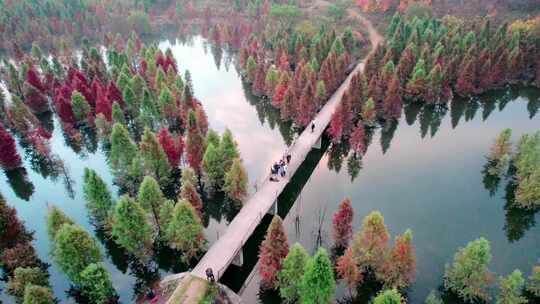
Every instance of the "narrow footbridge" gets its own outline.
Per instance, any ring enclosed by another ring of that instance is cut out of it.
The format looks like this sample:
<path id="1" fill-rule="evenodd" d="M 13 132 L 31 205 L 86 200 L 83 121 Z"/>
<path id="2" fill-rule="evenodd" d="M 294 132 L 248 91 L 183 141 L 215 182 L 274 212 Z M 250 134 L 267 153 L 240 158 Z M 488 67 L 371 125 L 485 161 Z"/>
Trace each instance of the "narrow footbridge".
<path id="1" fill-rule="evenodd" d="M 202 278 L 206 278 L 205 269 L 212 268 L 217 281 L 242 249 L 245 243 L 259 224 L 266 213 L 272 213 L 278 198 L 289 181 L 296 171 L 301 165 L 312 148 L 320 147 L 320 139 L 330 121 L 332 116 L 339 104 L 344 91 L 348 88 L 351 77 L 364 67 L 361 62 L 332 96 L 316 116 L 313 133 L 309 126 L 304 130 L 289 149 L 291 160 L 287 170 L 287 175 L 283 178 L 279 177 L 279 182 L 273 182 L 266 178 L 255 193 L 251 196 L 227 228 L 224 234 L 214 243 L 193 270 L 192 274 Z"/>
<path id="2" fill-rule="evenodd" d="M 287 177 L 279 178 L 279 182 L 271 182 L 267 177 L 257 190 L 247 201 L 229 225 L 224 233 L 210 248 L 196 266 L 191 273 L 200 278 L 206 279 L 206 268 L 212 268 L 216 280 L 220 279 L 230 264 L 241 264 L 241 255 L 243 247 L 263 218 L 268 213 L 277 213 L 277 199 L 303 162 L 312 148 L 320 147 L 321 137 L 329 124 L 333 114 L 339 105 L 344 93 L 349 87 L 352 76 L 363 71 L 364 63 L 360 62 L 354 69 L 318 113 L 315 118 L 315 126 L 313 133 L 310 126 L 304 130 L 289 149 L 291 160 L 287 169 Z M 382 40 L 370 24 L 364 20 L 360 20 L 368 28 L 373 49 Z M 180 292 L 178 287 L 174 293 Z M 167 302 L 172 304 L 171 299 Z"/>

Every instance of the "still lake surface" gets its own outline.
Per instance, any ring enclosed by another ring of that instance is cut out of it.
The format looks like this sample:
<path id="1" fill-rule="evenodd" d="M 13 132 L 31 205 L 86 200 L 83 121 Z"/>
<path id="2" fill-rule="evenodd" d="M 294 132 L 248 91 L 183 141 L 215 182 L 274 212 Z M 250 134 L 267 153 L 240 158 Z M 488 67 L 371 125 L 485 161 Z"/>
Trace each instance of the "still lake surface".
<path id="1" fill-rule="evenodd" d="M 519 267 L 527 277 L 532 266 L 540 257 L 540 229 L 535 223 L 540 219 L 538 213 L 517 212 L 508 208 L 505 196 L 508 180 L 501 179 L 498 189 L 490 191 L 484 187 L 483 167 L 490 147 L 498 133 L 505 128 L 512 128 L 514 142 L 521 134 L 540 130 L 540 118 L 533 115 L 540 105 L 540 92 L 529 89 L 512 90 L 487 95 L 475 101 L 454 101 L 445 108 L 422 108 L 409 105 L 399 123 L 376 129 L 357 176 L 352 181 L 346 157 L 340 162 L 331 150 L 314 151 L 281 199 L 287 206 L 280 214 L 284 217 L 290 245 L 298 241 L 312 254 L 320 242 L 326 248 L 331 248 L 332 216 L 342 198 L 350 197 L 355 208 L 354 229 L 358 230 L 365 215 L 374 210 L 381 210 L 393 238 L 408 228 L 413 229 L 417 258 L 417 279 L 408 291 L 410 303 L 421 303 L 429 291 L 441 286 L 445 263 L 450 263 L 455 252 L 468 242 L 482 236 L 491 241 L 493 259 L 489 269 L 501 276 Z M 160 270 L 154 271 L 129 262 L 112 242 L 104 240 L 90 223 L 82 194 L 82 174 L 84 167 L 94 168 L 107 183 L 116 197 L 118 189 L 112 183 L 113 178 L 101 145 L 95 152 L 76 152 L 66 144 L 59 123 L 54 119 L 54 131 L 51 143 L 52 152 L 58 154 L 64 162 L 72 183 L 73 193 L 67 191 L 62 174 L 56 179 L 33 169 L 31 157 L 24 156 L 28 179 L 34 187 L 31 196 L 28 184 L 22 184 L 19 175 L 1 173 L 0 190 L 10 205 L 15 207 L 28 229 L 36 231 L 34 245 L 41 259 L 50 262 L 49 254 L 50 246 L 46 231 L 47 204 L 55 204 L 92 234 L 98 236 L 106 257 L 106 264 L 123 303 L 130 303 L 146 283 L 170 273 L 187 270 L 187 266 L 177 263 L 176 257 L 163 255 L 156 261 Z M 201 38 L 197 37 L 188 42 L 162 41 L 158 44 L 162 49 L 171 48 L 181 71 L 190 70 L 197 98 L 201 100 L 208 116 L 209 126 L 220 133 L 228 127 L 234 135 L 250 178 L 250 191 L 259 183 L 273 161 L 279 158 L 294 136 L 289 124 L 280 123 L 279 114 L 264 101 L 254 98 L 244 86 L 234 66 L 233 54 L 213 48 Z M 231 267 L 222 280 L 236 291 L 242 290 L 242 296 L 246 303 L 276 303 L 273 296 L 259 296 L 258 276 L 250 274 L 256 261 L 257 246 L 265 230 L 264 224 L 244 251 L 246 267 Z M 211 244 L 217 239 L 235 213 L 222 206 L 213 208 L 204 233 Z M 52 262 L 49 270 L 55 294 L 64 303 L 74 302 L 66 294 L 70 283 Z M 6 304 L 14 300 L 3 293 L 0 298 Z M 338 296 L 348 295 L 344 288 L 338 288 Z M 320 221 L 322 229 L 321 238 L 317 239 Z"/>

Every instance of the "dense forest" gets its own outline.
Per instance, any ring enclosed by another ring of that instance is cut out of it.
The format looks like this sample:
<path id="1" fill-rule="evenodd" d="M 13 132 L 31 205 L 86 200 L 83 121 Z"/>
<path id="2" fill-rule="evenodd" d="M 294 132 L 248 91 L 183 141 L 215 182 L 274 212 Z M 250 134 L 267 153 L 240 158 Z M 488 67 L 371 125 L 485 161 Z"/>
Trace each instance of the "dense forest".
<path id="1" fill-rule="evenodd" d="M 373 128 L 379 119 L 387 120 L 400 119 L 403 107 L 410 103 L 425 103 L 444 108 L 449 100 L 457 96 L 468 97 L 511 84 L 528 84 L 538 86 L 539 72 L 538 35 L 534 30 L 540 22 L 538 18 L 526 21 L 516 21 L 510 24 L 503 24 L 495 29 L 488 20 L 470 23 L 455 17 L 448 17 L 441 20 L 433 18 L 418 18 L 406 19 L 396 12 L 387 29 L 387 40 L 366 59 L 366 68 L 363 74 L 353 76 L 351 88 L 344 94 L 342 106 L 335 113 L 328 131 L 334 143 L 348 141 L 352 150 L 360 154 L 365 153 L 366 145 L 366 129 Z"/>

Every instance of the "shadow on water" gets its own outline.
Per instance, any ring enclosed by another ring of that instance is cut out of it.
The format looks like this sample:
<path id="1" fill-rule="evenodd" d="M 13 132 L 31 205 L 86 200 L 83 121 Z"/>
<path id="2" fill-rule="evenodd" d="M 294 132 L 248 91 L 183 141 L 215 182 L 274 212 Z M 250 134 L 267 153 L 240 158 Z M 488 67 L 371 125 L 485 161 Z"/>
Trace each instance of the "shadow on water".
<path id="1" fill-rule="evenodd" d="M 259 246 L 262 242 L 273 216 L 269 214 L 266 214 L 242 249 L 243 259 L 243 266 L 230 265 L 225 272 L 220 281 L 236 292 L 240 291 L 250 275 L 258 261 Z M 304 187 L 323 156 L 329 145 L 329 140 L 323 137 L 321 149 L 312 149 L 308 154 L 303 162 L 284 189 L 280 196 L 278 197 L 277 214 L 284 219 L 298 200 Z"/>

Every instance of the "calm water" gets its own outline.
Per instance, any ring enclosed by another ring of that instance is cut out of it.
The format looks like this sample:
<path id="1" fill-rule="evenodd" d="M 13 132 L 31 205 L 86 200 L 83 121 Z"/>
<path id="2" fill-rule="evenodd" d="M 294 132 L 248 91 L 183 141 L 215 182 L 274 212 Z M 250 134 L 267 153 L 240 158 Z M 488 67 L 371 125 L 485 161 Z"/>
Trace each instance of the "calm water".
<path id="1" fill-rule="evenodd" d="M 532 265 L 540 259 L 540 228 L 534 224 L 540 219 L 539 213 L 518 211 L 506 207 L 506 188 L 508 180 L 501 180 L 498 189 L 491 194 L 484 186 L 482 170 L 486 162 L 485 158 L 497 134 L 504 128 L 512 128 L 514 142 L 522 133 L 540 130 L 540 120 L 538 116 L 530 117 L 540 103 L 538 91 L 525 90 L 511 93 L 520 96 L 498 93 L 481 99 L 485 103 L 471 103 L 457 102 L 451 105 L 444 116 L 444 110 L 420 111 L 413 123 L 414 113 L 420 108 L 410 107 L 405 111 L 410 115 L 402 118 L 397 126 L 388 126 L 384 132 L 377 130 L 362 162 L 362 168 L 355 180 L 351 181 L 346 158 L 338 172 L 334 169 L 335 159 L 330 151 L 322 157 L 285 220 L 289 243 L 300 242 L 311 254 L 316 251 L 318 224 L 321 214 L 325 213 L 322 237 L 323 247 L 331 248 L 332 216 L 343 197 L 351 197 L 355 211 L 354 222 L 355 231 L 361 228 L 362 218 L 374 210 L 380 210 L 385 218 L 385 222 L 393 238 L 410 227 L 413 231 L 417 257 L 417 279 L 408 291 L 409 303 L 422 303 L 431 289 L 438 289 L 442 283 L 445 264 L 451 263 L 454 253 L 468 242 L 480 237 L 490 239 L 493 258 L 489 268 L 498 275 L 506 275 L 517 268 L 521 269 L 525 276 L 529 276 Z M 247 285 L 242 295 L 247 303 L 256 303 L 259 292 L 258 279 L 256 275 Z M 267 303 L 279 303 L 272 294 L 259 295 Z M 339 297 L 346 297 L 349 293 L 343 288 L 338 288 Z M 368 303 L 365 296 L 357 303 Z M 505 106 L 501 112 L 496 106 Z"/>
<path id="2" fill-rule="evenodd" d="M 223 63 L 217 68 L 215 54 L 199 37 L 185 44 L 167 41 L 158 44 L 163 49 L 170 47 L 179 64 L 182 74 L 187 68 L 191 72 L 196 96 L 202 101 L 208 117 L 210 127 L 221 133 L 227 128 L 232 131 L 239 146 L 243 160 L 249 176 L 252 190 L 257 178 L 263 176 L 265 168 L 269 167 L 273 160 L 279 157 L 286 146 L 284 138 L 274 120 L 269 121 L 258 115 L 257 108 L 250 104 L 245 95 L 240 77 L 232 64 L 226 65 L 227 52 L 223 52 Z M 25 181 L 21 172 L 8 176 L 2 171 L 0 181 L 0 191 L 5 197 L 9 204 L 16 208 L 20 219 L 25 221 L 27 228 L 35 231 L 34 246 L 42 260 L 49 261 L 50 246 L 46 231 L 47 204 L 54 204 L 62 208 L 66 213 L 89 232 L 96 236 L 95 228 L 90 224 L 82 192 L 83 168 L 88 167 L 94 168 L 109 185 L 111 191 L 116 195 L 119 190 L 112 183 L 113 177 L 101 146 L 94 152 L 88 152 L 85 148 L 81 153 L 77 153 L 70 147 L 66 145 L 59 123 L 50 119 L 49 123 L 54 123 L 54 131 L 51 144 L 52 152 L 58 154 L 65 163 L 73 191 L 67 191 L 62 173 L 56 178 L 51 178 L 49 171 L 34 170 L 32 164 L 39 163 L 24 153 L 24 149 L 19 146 L 19 151 L 24 157 L 27 176 Z M 159 259 L 160 271 L 156 272 L 127 261 L 122 250 L 117 247 L 110 241 L 105 242 L 101 237 L 102 250 L 106 255 L 106 264 L 123 303 L 131 303 L 135 292 L 147 282 L 171 272 L 185 271 L 187 266 L 179 266 L 172 268 L 179 261 L 177 256 L 164 255 Z M 222 206 L 214 206 L 205 233 L 210 243 L 214 241 L 234 214 L 234 210 L 228 210 Z M 61 271 L 53 263 L 49 269 L 55 295 L 63 302 L 73 302 L 64 292 L 69 289 L 69 282 Z M 7 303 L 12 303 L 13 299 L 1 293 L 0 300 Z M 220 213 L 226 214 L 223 218 Z"/>
<path id="3" fill-rule="evenodd" d="M 455 250 L 481 235 L 492 241 L 493 261 L 490 268 L 499 274 L 505 274 L 518 267 L 528 275 L 532 265 L 540 256 L 540 228 L 534 226 L 539 214 L 524 214 L 506 209 L 505 190 L 507 181 L 501 181 L 499 188 L 493 195 L 484 188 L 482 170 L 487 152 L 495 137 L 503 128 L 512 127 L 515 139 L 524 132 L 531 132 L 540 128 L 540 118 L 530 118 L 529 110 L 539 107 L 538 92 L 521 92 L 522 98 L 514 91 L 513 95 L 488 96 L 486 103 L 456 103 L 445 113 L 409 107 L 399 124 L 376 130 L 357 177 L 352 182 L 346 157 L 337 173 L 335 168 L 339 166 L 336 149 L 313 151 L 280 199 L 280 215 L 284 216 L 290 243 L 299 242 L 313 253 L 317 245 L 318 221 L 322 218 L 322 246 L 329 248 L 331 244 L 331 217 L 341 199 L 348 196 L 352 199 L 355 211 L 354 229 L 359 228 L 363 217 L 373 210 L 380 210 L 393 237 L 407 228 L 413 229 L 418 263 L 416 281 L 408 293 L 412 303 L 421 303 L 430 289 L 436 289 L 442 282 L 444 264 L 450 262 Z M 245 91 L 230 54 L 207 45 L 202 39 L 197 38 L 184 45 L 166 40 L 158 45 L 164 49 L 170 47 L 179 63 L 180 70 L 190 69 L 196 96 L 201 100 L 208 115 L 210 127 L 220 132 L 227 128 L 231 129 L 238 143 L 244 163 L 248 171 L 251 191 L 274 160 L 278 158 L 293 136 L 289 125 L 278 122 L 279 115 L 266 102 L 258 100 Z M 101 146 L 94 152 L 77 153 L 65 143 L 59 124 L 55 120 L 52 150 L 64 160 L 67 173 L 54 178 L 47 176 L 48 171 L 34 169 L 38 163 L 25 155 L 26 178 L 33 186 L 33 193 L 19 174 L 1 175 L 0 190 L 10 204 L 16 208 L 29 229 L 35 230 L 35 246 L 42 260 L 48 261 L 49 243 L 46 233 L 46 204 L 56 204 L 94 235 L 100 236 L 89 222 L 82 195 L 82 169 L 87 166 L 96 169 L 116 195 L 117 189 L 112 184 L 112 176 Z M 106 263 L 123 303 L 132 302 L 133 296 L 144 284 L 168 273 L 187 270 L 187 266 L 178 264 L 176 256 L 163 254 L 157 259 L 160 270 L 154 271 L 128 261 L 120 249 L 101 237 L 102 248 L 106 255 Z M 263 222 L 246 246 L 244 253 L 245 266 L 241 268 L 231 266 L 222 281 L 237 291 L 245 284 L 242 295 L 246 303 L 259 302 L 258 276 L 249 276 L 257 259 L 257 249 L 266 227 Z M 210 202 L 208 226 L 205 232 L 210 244 L 220 235 L 235 212 L 215 201 Z M 69 289 L 69 282 L 53 263 L 49 270 L 55 294 L 63 302 L 73 302 L 64 292 Z M 277 303 L 272 295 L 260 296 L 263 303 Z M 502 112 L 486 105 L 500 105 L 508 101 Z M 65 176 L 69 176 L 73 192 L 67 191 Z M 10 304 L 14 300 L 2 294 L 1 300 Z M 339 289 L 340 298 L 346 294 L 343 289 Z"/>

